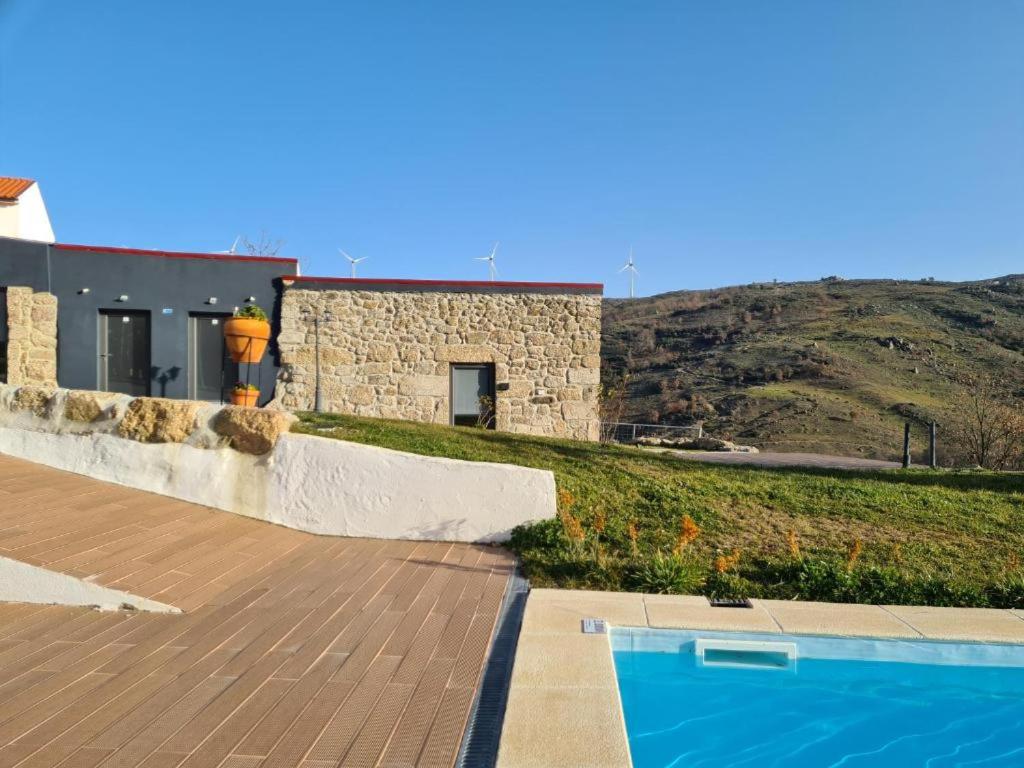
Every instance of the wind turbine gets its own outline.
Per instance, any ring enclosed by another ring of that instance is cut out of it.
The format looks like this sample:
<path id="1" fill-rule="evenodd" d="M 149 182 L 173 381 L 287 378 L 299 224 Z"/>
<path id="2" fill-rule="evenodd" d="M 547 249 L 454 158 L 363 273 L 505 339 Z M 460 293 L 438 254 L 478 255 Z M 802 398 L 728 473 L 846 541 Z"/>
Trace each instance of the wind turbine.
<path id="1" fill-rule="evenodd" d="M 630 285 L 630 298 L 635 298 L 635 278 L 638 273 L 634 263 L 632 246 L 630 247 L 629 254 L 626 264 L 618 272 L 629 271 Z"/>
<path id="2" fill-rule="evenodd" d="M 489 277 L 491 281 L 495 280 L 497 273 L 496 262 L 495 264 L 496 252 L 500 243 L 496 242 L 489 256 L 483 257 L 475 257 L 475 260 L 485 261 L 488 262 L 489 273 Z"/>
<path id="3" fill-rule="evenodd" d="M 232 245 L 228 250 L 224 251 L 217 251 L 218 254 L 232 255 L 236 255 L 238 245 L 241 239 L 241 235 L 237 235 Z"/>
<path id="4" fill-rule="evenodd" d="M 356 265 L 361 262 L 367 259 L 368 257 L 353 258 L 343 250 L 339 248 L 339 252 L 350 262 L 351 270 L 351 278 L 356 278 Z"/>

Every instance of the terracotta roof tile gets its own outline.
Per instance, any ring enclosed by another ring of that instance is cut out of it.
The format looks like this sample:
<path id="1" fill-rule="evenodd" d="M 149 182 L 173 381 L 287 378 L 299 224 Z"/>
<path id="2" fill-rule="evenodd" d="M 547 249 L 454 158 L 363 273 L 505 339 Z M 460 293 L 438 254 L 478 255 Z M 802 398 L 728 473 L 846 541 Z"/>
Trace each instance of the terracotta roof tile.
<path id="1" fill-rule="evenodd" d="M 18 199 L 34 182 L 34 180 L 11 177 L 4 177 L 0 176 L 0 200 L 10 201 Z"/>

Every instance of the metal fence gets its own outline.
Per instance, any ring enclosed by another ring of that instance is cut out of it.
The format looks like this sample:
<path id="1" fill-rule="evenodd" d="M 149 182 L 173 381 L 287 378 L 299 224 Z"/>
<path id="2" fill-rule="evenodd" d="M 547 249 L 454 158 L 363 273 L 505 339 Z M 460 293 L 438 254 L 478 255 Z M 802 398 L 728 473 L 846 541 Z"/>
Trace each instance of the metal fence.
<path id="1" fill-rule="evenodd" d="M 691 437 L 698 438 L 703 437 L 703 425 L 699 424 L 684 426 L 678 426 L 654 424 L 645 424 L 618 422 L 601 422 L 601 441 L 608 442 L 631 443 L 642 437 L 674 438 Z"/>

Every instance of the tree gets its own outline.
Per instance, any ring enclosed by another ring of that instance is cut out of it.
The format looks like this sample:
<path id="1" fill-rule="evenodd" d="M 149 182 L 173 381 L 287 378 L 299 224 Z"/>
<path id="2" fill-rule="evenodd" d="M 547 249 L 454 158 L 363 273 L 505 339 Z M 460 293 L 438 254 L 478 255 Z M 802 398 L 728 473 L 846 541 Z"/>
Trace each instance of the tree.
<path id="1" fill-rule="evenodd" d="M 997 470 L 1019 469 L 1024 465 L 1024 415 L 1012 396 L 1003 391 L 990 380 L 980 378 L 968 381 L 958 398 L 946 424 L 947 439 L 957 463 Z"/>
<path id="2" fill-rule="evenodd" d="M 255 256 L 272 257 L 277 255 L 285 242 L 281 240 L 271 238 L 266 231 L 261 231 L 257 240 L 253 241 L 244 235 L 242 239 L 242 244 L 249 256 Z"/>

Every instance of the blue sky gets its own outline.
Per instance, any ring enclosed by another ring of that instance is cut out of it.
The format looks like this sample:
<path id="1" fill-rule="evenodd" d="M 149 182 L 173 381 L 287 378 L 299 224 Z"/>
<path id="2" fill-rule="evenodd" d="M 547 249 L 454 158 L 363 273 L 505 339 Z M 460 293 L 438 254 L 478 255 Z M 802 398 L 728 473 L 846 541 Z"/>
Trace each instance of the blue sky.
<path id="1" fill-rule="evenodd" d="M 609 295 L 623 295 L 628 283 L 616 271 L 633 245 L 643 294 L 763 280 L 813 279 L 824 276 L 966 279 L 1024 271 L 1024 0 L 741 0 L 453 2 L 349 2 L 0 0 L 0 173 L 39 179 L 60 241 L 188 250 L 225 250 L 239 232 L 256 239 L 262 229 L 284 242 L 282 254 L 300 256 L 307 274 L 348 274 L 336 248 L 367 257 L 361 276 L 485 279 L 487 265 L 472 261 L 500 239 L 499 270 L 504 279 L 603 281 Z"/>

